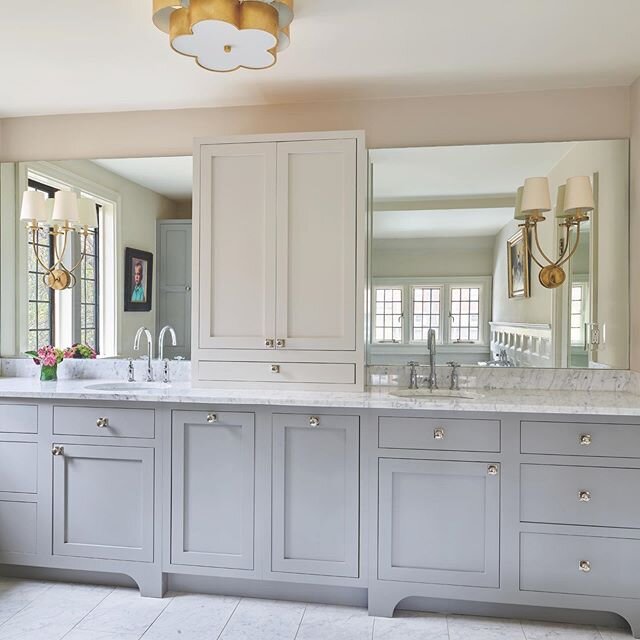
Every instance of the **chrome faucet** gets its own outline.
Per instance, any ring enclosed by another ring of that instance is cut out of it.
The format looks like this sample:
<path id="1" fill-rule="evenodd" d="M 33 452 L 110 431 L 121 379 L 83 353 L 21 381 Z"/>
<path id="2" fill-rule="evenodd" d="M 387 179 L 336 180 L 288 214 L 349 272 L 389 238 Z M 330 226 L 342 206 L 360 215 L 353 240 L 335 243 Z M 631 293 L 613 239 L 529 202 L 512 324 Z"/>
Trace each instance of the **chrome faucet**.
<path id="1" fill-rule="evenodd" d="M 417 390 L 419 387 L 419 379 L 417 371 L 417 367 L 419 366 L 419 362 L 411 361 L 406 364 L 410 367 L 409 376 L 409 390 Z"/>
<path id="2" fill-rule="evenodd" d="M 164 338 L 166 333 L 169 332 L 171 336 L 172 343 L 171 343 L 174 348 L 177 344 L 177 340 L 176 333 L 173 327 L 169 325 L 165 325 L 161 330 L 158 337 L 158 346 L 159 360 L 164 360 Z"/>
<path id="3" fill-rule="evenodd" d="M 427 345 L 429 353 L 429 360 L 430 372 L 426 382 L 429 389 L 438 389 L 436 367 L 435 359 L 436 355 L 436 334 L 434 329 L 429 329 L 427 337 Z"/>
<path id="4" fill-rule="evenodd" d="M 153 339 L 151 333 L 146 327 L 142 326 L 138 330 L 135 337 L 133 347 L 135 351 L 138 351 L 140 347 L 140 340 L 143 333 L 147 339 L 147 348 L 148 352 L 147 357 L 147 365 L 146 382 L 153 382 L 153 373 L 152 369 L 153 353 Z"/>

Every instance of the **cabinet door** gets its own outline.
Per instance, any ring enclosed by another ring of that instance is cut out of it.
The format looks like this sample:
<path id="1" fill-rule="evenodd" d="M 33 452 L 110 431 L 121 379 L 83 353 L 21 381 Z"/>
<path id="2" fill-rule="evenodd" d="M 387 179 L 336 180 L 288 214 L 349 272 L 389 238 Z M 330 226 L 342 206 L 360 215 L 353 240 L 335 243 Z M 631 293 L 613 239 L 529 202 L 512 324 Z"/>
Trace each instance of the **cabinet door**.
<path id="1" fill-rule="evenodd" d="M 254 563 L 254 414 L 221 412 L 213 414 L 177 410 L 173 415 L 172 480 L 172 562 L 176 564 L 252 570 Z"/>
<path id="2" fill-rule="evenodd" d="M 199 309 L 194 309 L 199 320 L 199 348 L 265 349 L 265 340 L 275 338 L 275 213 L 276 143 L 239 144 L 207 145 L 201 148 L 199 231 Z"/>
<path id="3" fill-rule="evenodd" d="M 359 572 L 359 418 L 355 416 L 317 416 L 286 414 L 275 414 L 273 420 L 272 571 L 330 576 L 357 577 Z"/>
<path id="4" fill-rule="evenodd" d="M 158 228 L 158 259 L 159 264 L 158 291 L 158 330 L 168 324 L 176 330 L 177 346 L 172 346 L 170 340 L 166 340 L 164 352 L 169 359 L 178 356 L 190 359 L 191 347 L 191 305 L 192 265 L 191 261 L 192 225 L 191 220 L 183 223 L 160 222 Z"/>
<path id="5" fill-rule="evenodd" d="M 356 349 L 356 140 L 322 140 L 278 143 L 277 237 L 277 313 L 276 330 L 277 338 L 285 341 L 284 348 L 302 350 L 330 350 L 347 351 Z"/>
<path id="6" fill-rule="evenodd" d="M 61 444 L 57 444 L 59 455 L 53 456 L 53 555 L 153 562 L 154 482 L 154 450 L 150 448 Z"/>
<path id="7" fill-rule="evenodd" d="M 380 459 L 379 466 L 379 557 L 378 577 L 383 580 L 489 587 L 499 587 L 499 515 L 500 483 L 499 474 L 489 475 L 489 465 L 485 463 L 418 460 Z"/>

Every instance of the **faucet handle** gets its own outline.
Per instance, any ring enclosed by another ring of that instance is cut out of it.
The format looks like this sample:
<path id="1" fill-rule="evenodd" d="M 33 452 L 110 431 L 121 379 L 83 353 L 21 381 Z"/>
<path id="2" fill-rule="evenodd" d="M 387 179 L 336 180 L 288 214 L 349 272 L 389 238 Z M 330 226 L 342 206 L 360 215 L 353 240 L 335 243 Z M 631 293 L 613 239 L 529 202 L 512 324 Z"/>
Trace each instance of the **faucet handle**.
<path id="1" fill-rule="evenodd" d="M 455 371 L 455 369 L 460 367 L 461 366 L 460 363 L 458 363 L 454 361 L 450 361 L 446 363 L 449 366 Z"/>
<path id="2" fill-rule="evenodd" d="M 135 382 L 135 371 L 133 361 L 130 357 L 128 360 L 127 378 L 128 382 Z"/>
<path id="3" fill-rule="evenodd" d="M 408 363 L 407 361 L 407 366 L 414 367 L 420 366 L 420 363 L 416 361 L 409 361 Z"/>

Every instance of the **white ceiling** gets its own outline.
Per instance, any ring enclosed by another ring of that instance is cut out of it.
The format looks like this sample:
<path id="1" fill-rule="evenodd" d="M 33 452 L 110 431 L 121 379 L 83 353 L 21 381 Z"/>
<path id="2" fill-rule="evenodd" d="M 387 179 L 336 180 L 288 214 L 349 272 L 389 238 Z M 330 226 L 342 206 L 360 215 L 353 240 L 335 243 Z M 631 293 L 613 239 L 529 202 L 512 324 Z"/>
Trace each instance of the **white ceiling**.
<path id="1" fill-rule="evenodd" d="M 193 161 L 191 156 L 173 157 L 130 158 L 118 159 L 101 159 L 92 161 L 100 166 L 124 178 L 176 201 L 191 200 L 192 196 L 193 166 Z"/>
<path id="2" fill-rule="evenodd" d="M 292 26 L 292 44 L 273 69 L 216 74 L 198 68 L 193 61 L 171 51 L 167 36 L 151 25 L 151 0 L 116 0 L 88 2 L 84 0 L 4 2 L 0 43 L 0 87 L 0 116 L 295 102 L 323 100 L 525 90 L 630 84 L 640 73 L 640 2 L 633 0 L 408 0 L 296 0 L 296 17 Z"/>

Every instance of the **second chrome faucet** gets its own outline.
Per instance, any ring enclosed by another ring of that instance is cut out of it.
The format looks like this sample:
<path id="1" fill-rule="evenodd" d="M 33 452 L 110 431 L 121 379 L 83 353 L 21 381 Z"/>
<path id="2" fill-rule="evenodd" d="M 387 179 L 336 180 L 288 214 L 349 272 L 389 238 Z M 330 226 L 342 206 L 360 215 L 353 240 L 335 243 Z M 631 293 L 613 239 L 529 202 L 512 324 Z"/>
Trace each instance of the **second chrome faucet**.
<path id="1" fill-rule="evenodd" d="M 152 334 L 146 327 L 142 326 L 138 330 L 134 339 L 134 343 L 133 347 L 136 352 L 140 349 L 140 341 L 143 334 L 147 340 L 147 365 L 145 379 L 146 382 L 154 382 L 153 369 L 153 355 L 154 347 Z M 177 338 L 175 330 L 169 324 L 161 329 L 158 338 L 158 347 L 159 359 L 164 362 L 163 375 L 163 382 L 168 383 L 169 379 L 168 361 L 164 357 L 164 339 L 167 332 L 171 334 L 172 346 L 177 346 Z M 133 377 L 130 369 L 129 376 L 129 381 L 133 381 Z"/>

